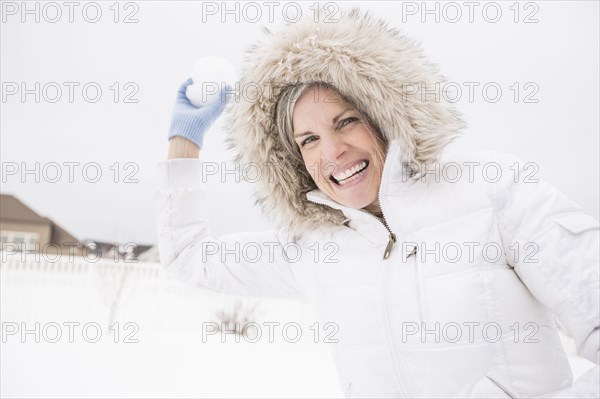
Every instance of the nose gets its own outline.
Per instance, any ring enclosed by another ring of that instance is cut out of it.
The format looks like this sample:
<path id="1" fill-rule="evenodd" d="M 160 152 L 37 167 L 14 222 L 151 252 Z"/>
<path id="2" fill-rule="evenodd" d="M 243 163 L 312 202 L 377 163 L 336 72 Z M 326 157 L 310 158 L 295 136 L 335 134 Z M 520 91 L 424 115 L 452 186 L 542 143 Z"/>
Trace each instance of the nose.
<path id="1" fill-rule="evenodd" d="M 335 162 L 347 151 L 348 145 L 340 135 L 332 134 L 322 139 L 321 154 L 321 159 L 325 164 L 331 162 Z"/>

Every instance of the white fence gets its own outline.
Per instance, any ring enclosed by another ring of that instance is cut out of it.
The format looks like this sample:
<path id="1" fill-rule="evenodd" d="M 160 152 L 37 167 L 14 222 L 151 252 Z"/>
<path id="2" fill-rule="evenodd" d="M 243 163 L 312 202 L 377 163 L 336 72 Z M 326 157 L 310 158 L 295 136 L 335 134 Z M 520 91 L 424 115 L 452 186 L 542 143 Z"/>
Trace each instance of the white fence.
<path id="1" fill-rule="evenodd" d="M 70 320 L 90 320 L 106 326 L 118 320 L 134 322 L 153 330 L 166 328 L 193 329 L 199 327 L 202 317 L 207 318 L 221 306 L 229 305 L 228 298 L 165 277 L 160 265 L 156 263 L 125 263 L 102 259 L 94 263 L 76 256 L 72 261 L 62 260 L 56 262 L 21 260 L 18 253 L 1 264 L 2 320 L 37 321 Z"/>

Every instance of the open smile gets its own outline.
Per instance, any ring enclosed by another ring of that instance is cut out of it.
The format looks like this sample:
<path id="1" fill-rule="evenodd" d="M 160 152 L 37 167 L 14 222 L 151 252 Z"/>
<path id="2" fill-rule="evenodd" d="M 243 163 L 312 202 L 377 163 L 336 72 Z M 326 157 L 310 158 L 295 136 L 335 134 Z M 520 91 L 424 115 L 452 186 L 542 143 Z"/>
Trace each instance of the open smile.
<path id="1" fill-rule="evenodd" d="M 330 175 L 330 179 L 336 186 L 342 187 L 348 184 L 360 179 L 365 173 L 369 165 L 369 160 L 363 160 L 358 162 L 354 165 L 344 171 Z"/>

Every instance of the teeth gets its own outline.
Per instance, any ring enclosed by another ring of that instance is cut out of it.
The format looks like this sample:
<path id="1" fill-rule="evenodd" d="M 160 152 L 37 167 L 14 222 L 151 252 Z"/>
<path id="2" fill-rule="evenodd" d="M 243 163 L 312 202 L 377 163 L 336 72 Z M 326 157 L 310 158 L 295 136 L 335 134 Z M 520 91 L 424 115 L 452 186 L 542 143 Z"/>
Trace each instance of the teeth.
<path id="1" fill-rule="evenodd" d="M 354 174 L 360 170 L 366 167 L 367 163 L 366 161 L 362 161 L 361 163 L 357 164 L 351 168 L 332 176 L 341 184 L 342 180 L 346 179 Z"/>

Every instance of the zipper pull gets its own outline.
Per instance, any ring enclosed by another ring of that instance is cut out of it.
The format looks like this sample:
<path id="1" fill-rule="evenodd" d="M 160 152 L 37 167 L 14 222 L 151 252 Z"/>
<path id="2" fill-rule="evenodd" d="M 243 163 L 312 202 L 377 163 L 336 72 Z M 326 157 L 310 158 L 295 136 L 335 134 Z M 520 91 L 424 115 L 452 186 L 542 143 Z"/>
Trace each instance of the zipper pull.
<path id="1" fill-rule="evenodd" d="M 411 253 L 407 255 L 406 260 L 417 253 L 417 246 L 415 245 L 412 250 Z"/>
<path id="2" fill-rule="evenodd" d="M 383 257 L 384 260 L 388 258 L 392 250 L 393 246 L 396 241 L 396 237 L 395 234 L 391 233 L 390 232 L 389 240 L 385 249 L 385 251 Z"/>

